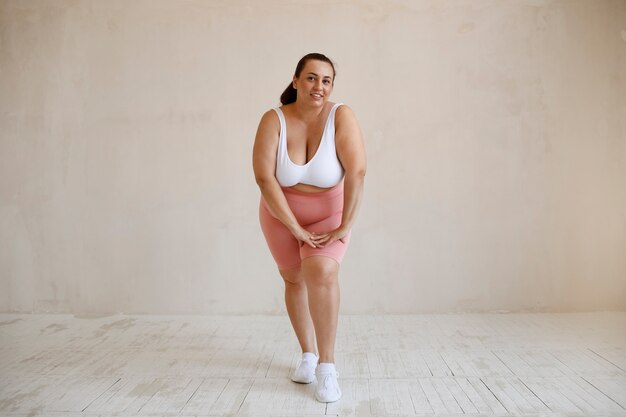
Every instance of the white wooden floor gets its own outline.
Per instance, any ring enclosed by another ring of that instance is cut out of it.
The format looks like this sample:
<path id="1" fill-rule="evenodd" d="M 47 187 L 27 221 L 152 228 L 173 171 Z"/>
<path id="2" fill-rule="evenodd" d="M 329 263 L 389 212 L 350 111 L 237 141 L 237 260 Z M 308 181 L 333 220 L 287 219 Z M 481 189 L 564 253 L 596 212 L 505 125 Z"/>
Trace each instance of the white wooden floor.
<path id="1" fill-rule="evenodd" d="M 135 316 L 77 317 L 70 315 L 32 315 L 0 314 L 0 416 L 9 416 L 291 416 L 461 416 L 626 416 L 626 312 L 570 314 L 487 314 L 383 316 L 341 316 L 337 347 L 337 364 L 344 396 L 340 402 L 326 405 L 313 400 L 313 386 L 293 384 L 288 377 L 300 354 L 286 316 L 199 317 L 195 316 Z"/>

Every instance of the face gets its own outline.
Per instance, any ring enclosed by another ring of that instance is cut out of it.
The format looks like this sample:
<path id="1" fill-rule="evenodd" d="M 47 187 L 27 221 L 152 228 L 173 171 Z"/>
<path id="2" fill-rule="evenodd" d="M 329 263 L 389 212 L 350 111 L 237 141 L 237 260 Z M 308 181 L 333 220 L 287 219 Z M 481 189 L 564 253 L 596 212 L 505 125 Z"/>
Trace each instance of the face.
<path id="1" fill-rule="evenodd" d="M 333 89 L 333 71 L 332 67 L 329 63 L 322 61 L 311 59 L 307 61 L 298 78 L 294 76 L 293 81 L 293 85 L 297 92 L 297 101 L 308 104 L 322 106 L 328 100 Z"/>

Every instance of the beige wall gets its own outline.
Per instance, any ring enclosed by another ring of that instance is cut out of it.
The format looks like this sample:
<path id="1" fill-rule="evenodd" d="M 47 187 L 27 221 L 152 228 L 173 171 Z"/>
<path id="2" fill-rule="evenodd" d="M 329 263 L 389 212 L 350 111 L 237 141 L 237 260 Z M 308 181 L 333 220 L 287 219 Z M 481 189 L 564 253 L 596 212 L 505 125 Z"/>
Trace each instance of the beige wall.
<path id="1" fill-rule="evenodd" d="M 251 147 L 261 114 L 278 103 L 278 96 L 289 82 L 298 58 L 309 52 L 324 52 L 337 62 L 337 79 L 332 101 L 348 103 L 356 112 L 365 136 L 369 165 L 363 205 L 341 273 L 342 312 L 422 312 L 508 310 L 559 311 L 626 310 L 626 2 L 622 1 L 196 1 L 1 1 L 0 10 L 0 311 L 100 313 L 242 313 L 283 311 L 282 285 L 259 229 L 257 215 L 259 193 L 251 170 Z"/>

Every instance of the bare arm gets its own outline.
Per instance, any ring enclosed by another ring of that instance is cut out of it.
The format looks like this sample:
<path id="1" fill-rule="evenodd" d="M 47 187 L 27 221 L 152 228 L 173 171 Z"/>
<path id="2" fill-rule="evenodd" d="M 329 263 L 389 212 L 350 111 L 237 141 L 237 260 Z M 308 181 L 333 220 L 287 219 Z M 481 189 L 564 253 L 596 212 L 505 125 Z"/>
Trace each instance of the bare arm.
<path id="1" fill-rule="evenodd" d="M 257 130 L 253 151 L 253 167 L 255 178 L 264 199 L 271 211 L 291 232 L 296 238 L 309 244 L 310 246 L 315 247 L 309 238 L 311 234 L 301 227 L 290 208 L 279 184 L 275 176 L 276 158 L 278 146 L 279 124 L 278 118 L 273 110 L 269 110 L 262 117 Z"/>
<path id="2" fill-rule="evenodd" d="M 338 156 L 345 170 L 344 185 L 344 204 L 341 225 L 333 231 L 314 237 L 316 244 L 323 247 L 338 239 L 345 237 L 351 229 L 359 209 L 363 194 L 364 178 L 366 171 L 366 155 L 360 127 L 352 109 L 345 105 L 341 105 L 336 112 L 336 126 L 335 141 Z"/>

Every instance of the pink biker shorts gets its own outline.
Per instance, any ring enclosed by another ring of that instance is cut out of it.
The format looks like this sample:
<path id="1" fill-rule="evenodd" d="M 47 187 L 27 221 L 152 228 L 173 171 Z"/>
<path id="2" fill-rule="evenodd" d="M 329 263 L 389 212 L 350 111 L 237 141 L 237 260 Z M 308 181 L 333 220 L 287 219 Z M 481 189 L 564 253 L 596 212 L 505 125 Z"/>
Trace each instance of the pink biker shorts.
<path id="1" fill-rule="evenodd" d="M 272 214 L 263 197 L 261 197 L 259 212 L 261 227 L 271 253 L 278 266 L 278 270 L 285 270 L 299 266 L 302 259 L 318 255 L 330 257 L 340 263 L 348 246 L 350 233 L 345 237 L 323 248 L 315 248 L 297 240 L 289 230 Z M 290 188 L 282 187 L 289 206 L 301 226 L 309 232 L 326 232 L 334 230 L 341 225 L 343 205 L 343 180 L 338 185 L 325 191 L 312 193 L 299 191 Z"/>

